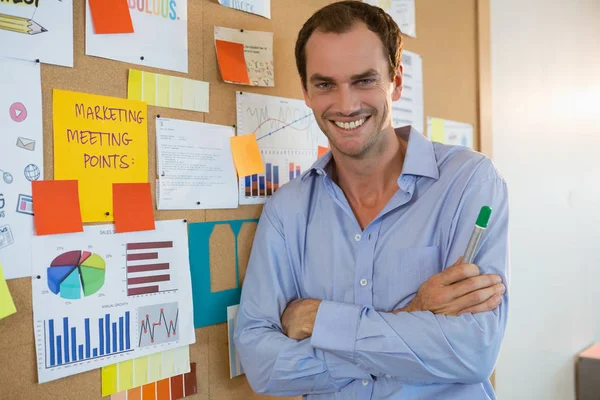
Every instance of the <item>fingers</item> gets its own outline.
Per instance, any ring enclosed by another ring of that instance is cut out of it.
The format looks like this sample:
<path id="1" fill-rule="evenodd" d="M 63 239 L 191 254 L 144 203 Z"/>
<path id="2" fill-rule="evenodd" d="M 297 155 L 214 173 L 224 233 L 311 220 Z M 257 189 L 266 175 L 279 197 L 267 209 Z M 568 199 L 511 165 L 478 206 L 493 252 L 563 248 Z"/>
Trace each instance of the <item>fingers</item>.
<path id="1" fill-rule="evenodd" d="M 474 264 L 461 264 L 462 256 L 455 264 L 438 274 L 441 284 L 446 286 L 463 280 L 471 277 L 478 276 L 480 273 L 479 267 Z"/>
<path id="2" fill-rule="evenodd" d="M 499 283 L 492 286 L 470 292 L 458 298 L 453 303 L 452 301 L 451 309 L 456 310 L 460 310 L 461 314 L 465 310 L 471 309 L 480 305 L 486 303 L 496 295 L 500 296 L 506 291 L 504 284 Z M 494 304 L 493 300 L 488 306 Z"/>
<path id="3" fill-rule="evenodd" d="M 448 288 L 452 290 L 452 298 L 458 298 L 467 294 L 483 288 L 491 287 L 502 282 L 502 278 L 498 275 L 492 274 L 485 274 L 468 278 L 453 284 Z"/>
<path id="4" fill-rule="evenodd" d="M 464 309 L 456 314 L 459 315 L 465 313 L 476 313 L 487 312 L 491 311 L 495 309 L 499 306 L 502 301 L 502 294 L 496 294 L 490 298 L 486 301 L 471 307 Z"/>

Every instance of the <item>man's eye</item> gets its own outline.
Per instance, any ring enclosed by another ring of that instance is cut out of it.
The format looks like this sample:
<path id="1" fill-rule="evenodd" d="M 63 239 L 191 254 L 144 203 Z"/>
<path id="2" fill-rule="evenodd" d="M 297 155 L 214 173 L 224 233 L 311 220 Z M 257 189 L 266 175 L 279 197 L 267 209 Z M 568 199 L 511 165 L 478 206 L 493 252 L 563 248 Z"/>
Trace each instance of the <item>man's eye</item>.
<path id="1" fill-rule="evenodd" d="M 317 86 L 320 89 L 328 89 L 332 87 L 331 83 L 327 82 L 324 82 L 317 84 Z"/>
<path id="2" fill-rule="evenodd" d="M 372 79 L 363 79 L 358 81 L 358 83 L 361 85 L 369 85 L 371 84 L 376 80 Z"/>

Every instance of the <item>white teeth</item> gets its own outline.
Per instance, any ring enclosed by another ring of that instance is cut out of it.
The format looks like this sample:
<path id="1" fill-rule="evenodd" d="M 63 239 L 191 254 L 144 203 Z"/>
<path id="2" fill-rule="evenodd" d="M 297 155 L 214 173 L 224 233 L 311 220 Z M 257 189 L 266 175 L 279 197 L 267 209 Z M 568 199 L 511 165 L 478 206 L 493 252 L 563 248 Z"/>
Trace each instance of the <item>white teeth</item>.
<path id="1" fill-rule="evenodd" d="M 361 126 L 366 120 L 366 118 L 363 118 L 356 121 L 348 122 L 342 122 L 334 121 L 335 124 L 339 127 L 348 130 L 357 128 Z"/>

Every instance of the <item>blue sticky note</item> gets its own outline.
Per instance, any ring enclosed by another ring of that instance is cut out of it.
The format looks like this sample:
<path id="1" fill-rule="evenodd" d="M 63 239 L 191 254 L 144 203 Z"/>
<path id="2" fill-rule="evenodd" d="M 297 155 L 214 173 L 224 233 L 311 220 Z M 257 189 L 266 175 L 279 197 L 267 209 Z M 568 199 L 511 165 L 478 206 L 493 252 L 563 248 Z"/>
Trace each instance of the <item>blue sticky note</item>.
<path id="1" fill-rule="evenodd" d="M 199 328 L 220 323 L 227 322 L 227 307 L 240 303 L 241 288 L 239 276 L 240 272 L 238 250 L 238 239 L 243 223 L 257 223 L 259 219 L 245 219 L 243 220 L 236 220 L 196 223 L 188 224 L 189 255 L 191 272 L 194 312 L 194 328 Z M 211 293 L 210 258 L 210 239 L 216 226 L 225 224 L 230 226 L 234 236 L 235 259 L 236 277 L 236 288 Z"/>

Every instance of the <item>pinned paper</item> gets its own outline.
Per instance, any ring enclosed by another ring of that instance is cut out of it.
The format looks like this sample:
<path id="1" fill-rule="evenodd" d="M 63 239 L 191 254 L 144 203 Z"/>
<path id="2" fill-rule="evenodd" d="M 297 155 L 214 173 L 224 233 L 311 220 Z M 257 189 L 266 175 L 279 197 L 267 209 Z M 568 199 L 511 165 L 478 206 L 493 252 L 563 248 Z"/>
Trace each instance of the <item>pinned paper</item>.
<path id="1" fill-rule="evenodd" d="M 209 83 L 180 77 L 158 74 L 139 70 L 129 69 L 128 92 L 128 99 L 133 100 L 143 101 L 150 105 L 164 107 L 182 109 L 203 112 L 209 112 Z"/>
<path id="2" fill-rule="evenodd" d="M 32 181 L 32 200 L 35 205 L 34 214 L 34 221 L 36 234 L 41 235 L 82 232 L 83 229 L 78 190 L 78 182 L 75 180 L 43 180 L 43 181 Z"/>
<path id="3" fill-rule="evenodd" d="M 247 0 L 243 1 L 227 0 L 218 0 L 221 5 L 242 11 L 258 15 L 271 19 L 270 4 L 270 0 Z"/>
<path id="4" fill-rule="evenodd" d="M 54 179 L 73 179 L 79 181 L 79 189 L 83 222 L 107 222 L 113 220 L 112 183 L 137 183 L 148 182 L 148 151 L 147 106 L 144 102 L 59 90 L 55 89 L 53 95 L 54 161 Z"/>
<path id="5" fill-rule="evenodd" d="M 250 31 L 241 29 L 234 29 L 214 26 L 214 36 L 218 62 L 224 82 L 270 87 L 275 86 L 274 77 L 273 46 L 273 32 Z"/>
<path id="6" fill-rule="evenodd" d="M 0 319 L 4 318 L 15 313 L 16 312 L 16 308 L 6 282 L 1 263 L 0 265 Z"/>
<path id="7" fill-rule="evenodd" d="M 467 147 L 473 148 L 473 127 L 471 124 L 431 117 L 427 117 L 427 135 L 430 140 L 450 145 L 466 146 Z"/>
<path id="8" fill-rule="evenodd" d="M 134 31 L 128 4 L 127 5 L 127 0 L 89 0 L 89 6 L 93 21 L 94 29 L 95 34 L 110 34 L 133 33 Z"/>
<path id="9" fill-rule="evenodd" d="M 102 368 L 102 396 L 112 395 L 118 392 L 123 392 L 133 388 L 140 388 L 149 383 L 163 379 L 167 379 L 177 375 L 190 372 L 190 367 L 189 346 L 182 346 L 166 351 L 160 352 L 126 361 L 121 362 Z"/>
<path id="10" fill-rule="evenodd" d="M 237 172 L 239 177 L 249 176 L 255 174 L 259 174 L 264 172 L 265 168 L 258 145 L 255 134 L 248 134 L 246 135 L 236 136 L 230 137 L 232 153 Z"/>
<path id="11" fill-rule="evenodd" d="M 196 363 L 188 364 L 189 372 L 183 374 L 179 374 L 172 377 L 147 384 L 143 386 L 112 394 L 110 400 L 175 400 L 197 394 L 197 386 Z"/>
<path id="12" fill-rule="evenodd" d="M 125 183 L 121 184 L 115 183 L 113 186 L 113 205 L 115 224 L 115 231 L 119 233 L 124 232 L 130 232 L 148 230 L 154 230 L 155 226 L 150 183 Z"/>
<path id="13" fill-rule="evenodd" d="M 325 154 L 329 151 L 329 148 L 321 146 L 318 146 L 318 158 L 319 158 Z"/>

